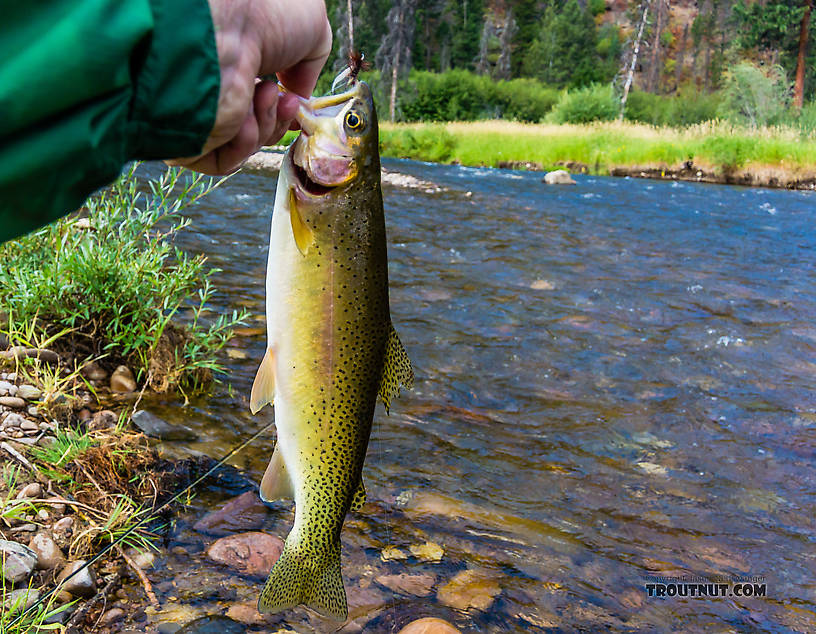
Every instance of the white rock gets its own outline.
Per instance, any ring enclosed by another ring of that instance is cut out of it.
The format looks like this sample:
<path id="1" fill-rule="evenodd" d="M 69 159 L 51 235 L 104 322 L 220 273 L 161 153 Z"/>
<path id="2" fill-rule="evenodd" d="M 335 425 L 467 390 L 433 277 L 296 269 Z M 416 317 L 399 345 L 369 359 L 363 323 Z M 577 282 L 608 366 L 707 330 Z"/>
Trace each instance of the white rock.
<path id="1" fill-rule="evenodd" d="M 544 182 L 551 185 L 555 184 L 562 185 L 573 185 L 577 183 L 574 181 L 566 170 L 554 170 L 546 174 L 544 178 Z"/>

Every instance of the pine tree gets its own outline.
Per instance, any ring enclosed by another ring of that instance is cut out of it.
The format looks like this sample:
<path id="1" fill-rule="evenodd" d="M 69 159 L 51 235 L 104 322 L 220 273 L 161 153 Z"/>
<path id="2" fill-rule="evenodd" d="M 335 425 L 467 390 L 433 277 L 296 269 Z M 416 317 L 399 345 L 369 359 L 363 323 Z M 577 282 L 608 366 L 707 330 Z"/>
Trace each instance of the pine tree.
<path id="1" fill-rule="evenodd" d="M 596 47 L 597 37 L 594 20 L 589 9 L 582 8 L 576 0 L 568 0 L 560 11 L 553 4 L 548 7 L 542 20 L 538 37 L 531 47 L 525 58 L 523 69 L 525 74 L 536 77 L 547 83 L 559 86 L 583 86 L 602 79 Z"/>

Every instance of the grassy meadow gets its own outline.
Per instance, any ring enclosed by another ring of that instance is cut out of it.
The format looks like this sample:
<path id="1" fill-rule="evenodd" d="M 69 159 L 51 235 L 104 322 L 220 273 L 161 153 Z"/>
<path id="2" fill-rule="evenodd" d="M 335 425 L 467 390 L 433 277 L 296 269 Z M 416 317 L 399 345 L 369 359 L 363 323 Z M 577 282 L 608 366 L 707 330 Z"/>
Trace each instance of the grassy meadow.
<path id="1" fill-rule="evenodd" d="M 415 123 L 380 123 L 381 155 L 386 156 L 465 165 L 495 167 L 513 165 L 545 169 L 569 163 L 582 163 L 590 173 L 607 174 L 615 167 L 678 169 L 689 160 L 695 167 L 722 173 L 742 170 L 758 174 L 784 174 L 790 177 L 803 178 L 816 176 L 816 137 L 802 135 L 797 129 L 780 127 L 749 129 L 722 122 L 709 122 L 682 128 L 657 127 L 629 122 L 598 122 L 586 124 L 535 124 L 496 120 L 431 124 Z"/>

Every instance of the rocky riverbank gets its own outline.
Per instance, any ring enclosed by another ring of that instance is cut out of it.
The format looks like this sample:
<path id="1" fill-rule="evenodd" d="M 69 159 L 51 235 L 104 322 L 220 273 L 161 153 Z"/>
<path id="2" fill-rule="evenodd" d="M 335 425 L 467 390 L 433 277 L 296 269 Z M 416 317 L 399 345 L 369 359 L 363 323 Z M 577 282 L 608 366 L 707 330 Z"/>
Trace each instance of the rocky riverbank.
<path id="1" fill-rule="evenodd" d="M 151 564 L 160 517 L 151 517 L 157 507 L 194 477 L 209 461 L 199 459 L 163 460 L 139 428 L 150 431 L 156 427 L 155 417 L 134 409 L 141 395 L 130 368 L 119 366 L 109 373 L 96 363 L 88 363 L 57 387 L 45 378 L 58 377 L 70 362 L 52 350 L 16 347 L 0 352 L 0 360 L 12 369 L 0 373 L 0 555 L 2 560 L 3 610 L 11 616 L 36 605 L 24 622 L 59 623 L 76 632 L 109 631 L 134 607 L 121 587 L 134 583 L 143 587 L 142 600 L 147 604 L 156 600 L 143 570 Z M 93 565 L 86 565 L 95 554 L 144 518 L 151 520 Z M 22 362 L 26 359 L 36 359 L 34 366 Z"/>

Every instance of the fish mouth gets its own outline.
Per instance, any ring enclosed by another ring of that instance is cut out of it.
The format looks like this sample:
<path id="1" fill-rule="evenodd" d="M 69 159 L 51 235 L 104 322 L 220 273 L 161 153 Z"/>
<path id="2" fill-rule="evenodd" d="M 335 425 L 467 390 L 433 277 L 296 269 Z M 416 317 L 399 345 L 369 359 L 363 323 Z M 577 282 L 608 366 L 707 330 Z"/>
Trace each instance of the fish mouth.
<path id="1" fill-rule="evenodd" d="M 294 162 L 294 158 L 290 156 L 292 169 L 297 183 L 302 191 L 313 196 L 319 197 L 328 194 L 338 186 L 331 186 L 323 185 L 314 181 L 310 178 L 306 169 Z"/>

